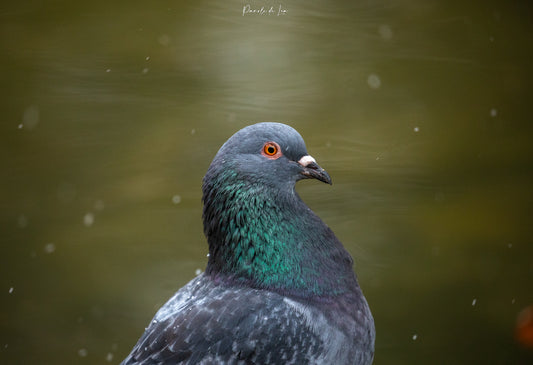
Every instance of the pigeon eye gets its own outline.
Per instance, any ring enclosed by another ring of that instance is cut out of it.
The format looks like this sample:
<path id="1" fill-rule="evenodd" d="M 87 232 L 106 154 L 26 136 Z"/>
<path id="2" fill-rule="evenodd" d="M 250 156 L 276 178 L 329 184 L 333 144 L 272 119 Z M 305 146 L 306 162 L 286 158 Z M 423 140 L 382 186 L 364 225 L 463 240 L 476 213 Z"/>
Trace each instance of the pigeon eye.
<path id="1" fill-rule="evenodd" d="M 276 159 L 280 157 L 281 155 L 281 149 L 279 145 L 277 143 L 273 142 L 268 142 L 266 143 L 265 143 L 262 150 L 262 154 L 268 158 L 271 159 Z"/>
<path id="2" fill-rule="evenodd" d="M 265 146 L 265 152 L 266 154 L 271 156 L 275 154 L 277 151 L 277 150 L 276 146 L 272 145 L 273 144 L 269 144 Z"/>

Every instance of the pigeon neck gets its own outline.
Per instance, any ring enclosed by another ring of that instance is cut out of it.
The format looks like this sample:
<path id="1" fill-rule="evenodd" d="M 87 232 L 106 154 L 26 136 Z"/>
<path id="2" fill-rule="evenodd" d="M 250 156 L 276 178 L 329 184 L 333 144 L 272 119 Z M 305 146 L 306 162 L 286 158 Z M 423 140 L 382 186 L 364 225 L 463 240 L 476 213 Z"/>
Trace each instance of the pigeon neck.
<path id="1" fill-rule="evenodd" d="M 206 270 L 207 274 L 245 285 L 273 290 L 304 297 L 317 296 L 335 296 L 354 290 L 357 286 L 356 279 L 352 269 L 352 259 L 332 232 L 303 202 L 293 188 L 276 190 L 265 185 L 239 181 L 233 182 L 226 181 L 221 185 L 215 183 L 204 182 L 204 231 L 208 239 L 210 256 Z"/>

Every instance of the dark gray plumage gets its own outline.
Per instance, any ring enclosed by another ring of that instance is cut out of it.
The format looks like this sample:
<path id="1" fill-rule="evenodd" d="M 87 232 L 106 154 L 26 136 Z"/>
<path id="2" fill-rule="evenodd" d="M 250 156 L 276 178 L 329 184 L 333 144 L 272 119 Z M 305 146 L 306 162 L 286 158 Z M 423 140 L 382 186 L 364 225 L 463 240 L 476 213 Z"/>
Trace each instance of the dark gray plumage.
<path id="1" fill-rule="evenodd" d="M 346 364 L 365 365 L 373 363 L 375 333 L 373 319 L 352 268 L 353 261 L 330 229 L 303 203 L 294 190 L 295 181 L 305 178 L 314 178 L 327 182 L 331 181 L 325 171 L 308 155 L 302 138 L 293 128 L 279 123 L 260 123 L 242 129 L 227 141 L 214 159 L 204 179 L 203 189 L 204 213 L 204 230 L 208 240 L 210 256 L 206 271 L 181 288 L 158 312 L 128 357 L 123 361 L 122 365 L 143 364 Z"/>

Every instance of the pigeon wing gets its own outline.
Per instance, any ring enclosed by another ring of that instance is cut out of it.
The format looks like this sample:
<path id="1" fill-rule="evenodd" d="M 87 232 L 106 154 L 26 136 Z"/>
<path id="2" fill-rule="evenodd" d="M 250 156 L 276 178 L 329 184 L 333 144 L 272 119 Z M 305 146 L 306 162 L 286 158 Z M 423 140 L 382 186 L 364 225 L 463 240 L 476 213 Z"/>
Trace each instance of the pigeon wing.
<path id="1" fill-rule="evenodd" d="M 283 296 L 272 292 L 247 288 L 214 285 L 209 277 L 201 275 L 183 288 L 160 309 L 147 329 L 123 364 L 190 364 L 213 363 L 221 364 L 232 363 L 262 364 L 277 363 L 309 363 L 315 356 L 324 352 L 323 341 L 308 322 L 305 313 L 296 310 Z"/>

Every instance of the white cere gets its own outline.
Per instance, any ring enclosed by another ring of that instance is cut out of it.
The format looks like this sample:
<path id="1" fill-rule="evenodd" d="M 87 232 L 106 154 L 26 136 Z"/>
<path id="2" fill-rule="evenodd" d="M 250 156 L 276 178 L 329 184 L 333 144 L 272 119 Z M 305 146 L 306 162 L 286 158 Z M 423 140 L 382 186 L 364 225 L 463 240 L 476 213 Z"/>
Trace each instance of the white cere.
<path id="1" fill-rule="evenodd" d="M 305 167 L 312 163 L 316 163 L 316 161 L 313 157 L 309 155 L 306 155 L 302 157 L 298 162 L 300 165 Z"/>

